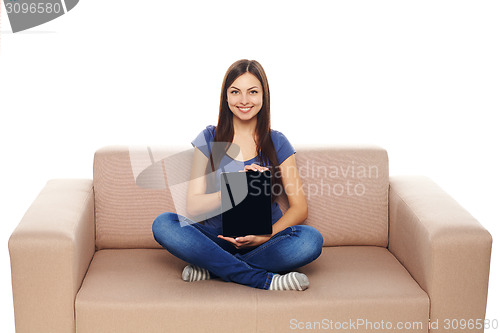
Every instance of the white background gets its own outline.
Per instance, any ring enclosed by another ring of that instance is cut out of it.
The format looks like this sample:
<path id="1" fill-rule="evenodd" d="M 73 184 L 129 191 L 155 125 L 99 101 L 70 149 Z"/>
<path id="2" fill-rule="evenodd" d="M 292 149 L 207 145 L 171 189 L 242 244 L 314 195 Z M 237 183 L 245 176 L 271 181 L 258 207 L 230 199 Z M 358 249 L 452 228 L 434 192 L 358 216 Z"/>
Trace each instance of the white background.
<path id="1" fill-rule="evenodd" d="M 499 239 L 499 201 L 500 177 L 498 156 L 500 96 L 500 1 L 217 1 L 178 1 L 82 0 L 73 10 L 56 20 L 24 32 L 12 34 L 3 5 L 0 41 L 0 138 L 1 151 L 0 298 L 2 332 L 14 332 L 14 323 L 7 242 L 10 235 L 47 180 L 54 178 L 92 178 L 93 152 L 105 145 L 188 144 L 207 124 L 216 124 L 221 83 L 227 67 L 240 58 L 256 59 L 265 67 L 271 87 L 272 127 L 283 132 L 292 143 L 375 144 L 386 148 L 389 154 L 391 174 L 422 174 L 430 177 L 446 190 L 490 231 L 495 242 Z M 487 318 L 500 320 L 499 277 L 500 257 L 495 243 L 492 255 Z"/>

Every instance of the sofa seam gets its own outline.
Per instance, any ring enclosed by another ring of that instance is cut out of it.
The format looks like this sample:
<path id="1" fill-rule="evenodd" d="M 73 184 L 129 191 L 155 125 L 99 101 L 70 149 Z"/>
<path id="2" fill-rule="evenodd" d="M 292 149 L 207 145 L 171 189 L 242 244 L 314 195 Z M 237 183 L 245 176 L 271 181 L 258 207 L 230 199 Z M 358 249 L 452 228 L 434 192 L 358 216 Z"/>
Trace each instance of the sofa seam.
<path id="1" fill-rule="evenodd" d="M 82 203 L 79 208 L 78 213 L 78 221 L 81 219 L 86 207 L 90 201 L 94 190 L 94 184 L 92 179 L 91 184 L 86 191 L 86 195 Z M 77 312 L 76 307 L 76 297 L 82 286 L 88 271 L 92 259 L 91 257 L 90 261 L 85 270 L 85 272 L 81 282 L 77 285 L 74 286 L 76 292 L 73 298 L 73 320 L 75 331 L 76 333 L 76 316 Z M 72 259 L 76 256 L 77 251 L 75 243 L 73 241 L 72 246 Z M 78 223 L 75 223 L 73 226 L 72 235 L 74 235 L 77 229 Z M 78 276 L 74 275 L 76 271 L 72 270 L 72 276 L 74 282 Z M 95 208 L 93 213 L 94 225 L 95 223 Z M 94 253 L 95 251 L 95 245 L 94 247 Z"/>
<path id="2" fill-rule="evenodd" d="M 396 255 L 396 254 L 389 250 L 389 246 L 390 242 L 389 241 L 387 249 L 408 273 L 412 278 L 426 294 L 428 298 L 429 303 L 428 316 L 430 321 L 431 315 L 431 311 L 432 301 L 428 291 L 424 289 L 422 285 L 415 278 L 408 269 L 401 261 Z M 414 216 L 419 220 L 421 220 L 408 203 L 403 197 L 400 193 L 400 191 L 394 190 L 394 187 L 390 186 L 390 188 L 392 187 L 394 193 L 397 197 L 404 205 L 407 209 L 411 211 Z M 431 266 L 430 271 L 433 272 L 434 270 L 434 261 L 431 255 Z M 429 232 L 425 227 L 425 232 L 428 240 L 430 240 Z M 389 230 L 390 228 L 390 215 L 388 216 L 389 224 Z M 390 198 L 390 192 L 389 194 L 389 200 Z M 390 208 L 390 203 L 389 206 Z"/>

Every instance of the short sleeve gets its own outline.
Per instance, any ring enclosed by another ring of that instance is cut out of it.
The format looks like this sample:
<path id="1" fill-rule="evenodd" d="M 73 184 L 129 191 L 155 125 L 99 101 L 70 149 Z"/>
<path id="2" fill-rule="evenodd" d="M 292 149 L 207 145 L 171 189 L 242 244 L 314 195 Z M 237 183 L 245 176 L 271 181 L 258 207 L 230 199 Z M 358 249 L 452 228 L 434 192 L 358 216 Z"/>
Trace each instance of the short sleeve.
<path id="1" fill-rule="evenodd" d="M 271 137 L 276 150 L 277 157 L 278 163 L 279 165 L 289 157 L 296 152 L 295 150 L 289 141 L 284 134 L 278 131 L 272 130 L 271 131 Z"/>
<path id="2" fill-rule="evenodd" d="M 214 130 L 215 126 L 211 125 L 209 125 L 197 135 L 197 137 L 191 142 L 192 146 L 197 148 L 208 158 L 210 154 L 210 150 L 209 148 L 210 144 L 214 141 Z"/>

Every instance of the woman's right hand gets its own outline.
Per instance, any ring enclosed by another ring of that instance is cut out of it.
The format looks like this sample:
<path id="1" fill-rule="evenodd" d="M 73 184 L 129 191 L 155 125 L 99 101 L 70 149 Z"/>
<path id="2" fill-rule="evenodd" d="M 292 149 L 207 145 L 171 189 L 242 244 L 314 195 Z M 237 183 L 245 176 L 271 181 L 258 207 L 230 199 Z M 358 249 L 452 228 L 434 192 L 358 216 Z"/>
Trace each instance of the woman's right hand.
<path id="1" fill-rule="evenodd" d="M 241 172 L 252 171 L 259 171 L 261 172 L 269 170 L 269 168 L 261 166 L 257 164 L 254 163 L 250 165 L 245 165 L 244 170 L 239 171 Z"/>

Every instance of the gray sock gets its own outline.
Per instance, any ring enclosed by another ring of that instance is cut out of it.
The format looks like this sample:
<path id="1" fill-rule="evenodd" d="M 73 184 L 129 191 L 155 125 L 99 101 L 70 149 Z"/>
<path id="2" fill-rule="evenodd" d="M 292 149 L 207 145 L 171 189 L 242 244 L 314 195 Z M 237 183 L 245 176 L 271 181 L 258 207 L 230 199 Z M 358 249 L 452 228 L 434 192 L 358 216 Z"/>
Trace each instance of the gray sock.
<path id="1" fill-rule="evenodd" d="M 185 281 L 190 282 L 203 280 L 207 280 L 211 278 L 210 275 L 209 271 L 205 269 L 195 265 L 190 264 L 185 267 L 182 273 L 182 279 Z"/>
<path id="2" fill-rule="evenodd" d="M 291 290 L 302 291 L 307 289 L 309 285 L 309 281 L 306 275 L 302 273 L 295 272 L 291 272 L 284 275 L 274 274 L 270 285 L 269 290 Z"/>

